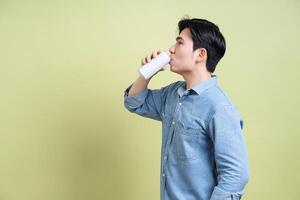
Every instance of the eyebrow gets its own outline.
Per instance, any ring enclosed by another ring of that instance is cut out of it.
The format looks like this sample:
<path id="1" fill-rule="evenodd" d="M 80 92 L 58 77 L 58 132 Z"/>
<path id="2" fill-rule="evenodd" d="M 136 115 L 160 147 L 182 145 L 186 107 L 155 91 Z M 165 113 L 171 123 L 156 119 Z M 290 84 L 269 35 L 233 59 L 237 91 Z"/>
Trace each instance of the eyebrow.
<path id="1" fill-rule="evenodd" d="M 180 40 L 184 41 L 184 39 L 182 37 L 178 36 L 177 38 L 176 36 L 176 41 Z"/>

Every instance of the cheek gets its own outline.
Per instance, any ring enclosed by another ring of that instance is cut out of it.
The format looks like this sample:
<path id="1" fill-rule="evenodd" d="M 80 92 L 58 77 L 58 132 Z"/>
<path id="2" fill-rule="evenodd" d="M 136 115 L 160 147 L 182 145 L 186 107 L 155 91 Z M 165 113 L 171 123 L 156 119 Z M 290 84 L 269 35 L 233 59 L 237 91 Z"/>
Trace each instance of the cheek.
<path id="1" fill-rule="evenodd" d="M 182 61 L 187 58 L 186 57 L 186 55 L 187 57 L 186 52 L 183 48 L 178 48 L 177 51 L 177 56 L 176 54 L 177 59 L 180 59 L 178 60 Z"/>
<path id="2" fill-rule="evenodd" d="M 189 63 L 191 60 L 191 56 L 189 52 L 185 51 L 181 52 L 179 56 L 180 62 L 187 63 Z"/>
<path id="3" fill-rule="evenodd" d="M 177 52 L 178 50 L 178 54 L 182 57 L 182 56 L 186 57 L 190 56 L 192 52 L 189 46 L 180 46 L 179 48 L 178 46 Z"/>
<path id="4" fill-rule="evenodd" d="M 180 60 L 178 64 L 179 64 L 181 68 L 184 68 L 186 70 L 190 70 L 190 68 L 194 65 L 193 61 L 190 56 L 190 54 L 185 54 L 187 55 L 183 55 L 183 56 Z"/>
<path id="5" fill-rule="evenodd" d="M 186 46 L 177 46 L 176 49 L 176 56 L 175 54 L 176 62 L 177 64 L 186 65 L 190 65 L 191 63 L 192 58 L 191 55 L 192 55 L 192 51 L 191 51 L 190 47 Z"/>

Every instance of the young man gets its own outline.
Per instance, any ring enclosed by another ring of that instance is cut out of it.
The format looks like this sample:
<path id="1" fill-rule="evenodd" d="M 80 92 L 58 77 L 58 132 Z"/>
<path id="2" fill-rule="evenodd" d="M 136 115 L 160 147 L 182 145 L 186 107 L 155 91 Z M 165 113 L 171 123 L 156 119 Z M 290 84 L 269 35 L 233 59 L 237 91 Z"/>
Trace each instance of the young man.
<path id="1" fill-rule="evenodd" d="M 224 38 L 216 25 L 204 19 L 182 19 L 178 24 L 180 34 L 176 39 L 176 43 L 169 50 L 171 59 L 170 63 L 170 70 L 181 75 L 185 81 L 178 81 L 160 89 L 152 90 L 146 88 L 150 80 L 146 80 L 141 76 L 125 91 L 124 100 L 125 107 L 130 111 L 145 117 L 154 119 L 162 122 L 161 177 L 160 185 L 161 191 L 161 200 L 219 200 L 240 199 L 244 193 L 244 188 L 248 181 L 248 161 L 246 147 L 242 131 L 243 121 L 236 107 L 218 85 L 216 75 L 212 75 L 219 60 L 223 57 L 226 47 Z M 143 65 L 158 55 L 160 51 L 154 51 L 142 60 Z"/>

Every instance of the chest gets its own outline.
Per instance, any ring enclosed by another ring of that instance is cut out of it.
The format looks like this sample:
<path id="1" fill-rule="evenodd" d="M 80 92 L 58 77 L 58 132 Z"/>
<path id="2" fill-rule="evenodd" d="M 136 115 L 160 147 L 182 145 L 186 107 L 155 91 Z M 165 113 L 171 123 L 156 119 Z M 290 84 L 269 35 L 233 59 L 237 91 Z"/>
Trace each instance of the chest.
<path id="1" fill-rule="evenodd" d="M 199 96 L 194 95 L 184 96 L 181 97 L 178 95 L 173 97 L 166 100 L 163 111 L 164 120 L 167 121 L 178 122 L 181 126 L 181 128 L 186 129 L 195 129 L 200 130 L 204 133 L 208 130 L 208 120 L 211 107 L 206 101 Z"/>

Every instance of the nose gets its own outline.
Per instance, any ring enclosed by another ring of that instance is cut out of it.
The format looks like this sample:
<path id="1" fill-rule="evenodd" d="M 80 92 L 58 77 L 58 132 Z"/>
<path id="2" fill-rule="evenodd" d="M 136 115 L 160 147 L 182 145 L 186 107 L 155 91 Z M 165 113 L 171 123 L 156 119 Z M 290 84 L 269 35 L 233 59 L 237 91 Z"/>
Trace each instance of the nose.
<path id="1" fill-rule="evenodd" d="M 170 54 L 174 54 L 175 53 L 175 49 L 173 44 L 169 49 Z"/>

